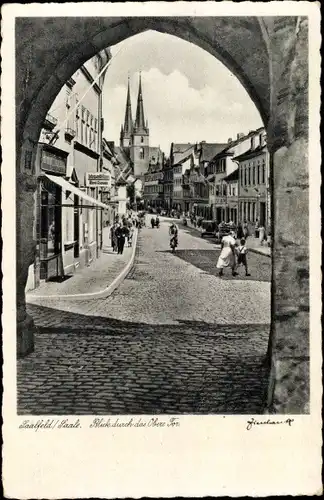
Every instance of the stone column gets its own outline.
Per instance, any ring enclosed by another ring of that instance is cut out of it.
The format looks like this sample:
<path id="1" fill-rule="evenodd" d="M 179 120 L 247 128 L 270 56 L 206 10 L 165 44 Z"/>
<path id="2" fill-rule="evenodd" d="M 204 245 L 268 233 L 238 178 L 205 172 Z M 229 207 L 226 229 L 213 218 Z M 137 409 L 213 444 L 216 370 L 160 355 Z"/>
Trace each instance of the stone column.
<path id="1" fill-rule="evenodd" d="M 272 180 L 274 193 L 273 219 L 273 263 L 274 273 L 272 314 L 273 320 L 269 346 L 269 359 L 271 368 L 268 398 L 268 412 L 297 414 L 309 412 L 309 303 L 308 178 L 308 18 L 290 18 L 276 19 L 271 37 L 272 93 L 272 118 L 268 127 L 268 143 L 273 162 Z"/>
<path id="2" fill-rule="evenodd" d="M 17 152 L 16 196 L 16 236 L 17 242 L 16 246 L 17 252 L 16 260 L 17 264 L 16 270 L 17 330 L 17 356 L 21 357 L 31 353 L 34 349 L 34 335 L 35 327 L 32 318 L 26 313 L 25 287 L 27 282 L 29 266 L 34 263 L 36 243 L 33 238 L 34 206 L 34 195 L 37 185 L 34 173 L 34 166 L 37 147 L 37 143 L 30 140 L 26 140 L 21 148 Z"/>

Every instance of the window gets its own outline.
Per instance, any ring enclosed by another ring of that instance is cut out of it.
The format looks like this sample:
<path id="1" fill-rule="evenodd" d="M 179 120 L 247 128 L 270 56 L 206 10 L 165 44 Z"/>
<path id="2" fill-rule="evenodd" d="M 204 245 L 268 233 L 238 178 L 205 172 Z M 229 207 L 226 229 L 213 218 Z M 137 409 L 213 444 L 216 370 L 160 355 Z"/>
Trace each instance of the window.
<path id="1" fill-rule="evenodd" d="M 249 163 L 248 172 L 248 185 L 251 185 L 251 167 Z"/>
<path id="2" fill-rule="evenodd" d="M 240 167 L 240 171 L 239 169 L 240 177 L 240 185 L 243 186 L 243 182 L 244 180 L 243 175 L 244 175 L 243 171 L 243 167 L 241 165 Z"/>
<path id="3" fill-rule="evenodd" d="M 253 168 L 252 166 L 253 170 L 253 185 L 255 185 L 256 176 L 255 175 L 256 171 L 255 173 L 255 166 L 253 162 Z"/>
<path id="4" fill-rule="evenodd" d="M 234 185 L 232 188 L 232 195 L 235 196 L 236 196 L 236 192 L 235 187 Z"/>
<path id="5" fill-rule="evenodd" d="M 257 183 L 259 186 L 260 182 L 260 163 L 258 160 L 257 169 Z"/>
<path id="6" fill-rule="evenodd" d="M 94 130 L 97 131 L 98 123 L 98 121 L 95 117 L 94 122 Z"/>
<path id="7" fill-rule="evenodd" d="M 76 138 L 79 139 L 79 117 L 77 113 L 76 118 Z"/>
<path id="8" fill-rule="evenodd" d="M 85 128 L 84 142 L 87 146 L 88 142 L 88 126 L 86 123 L 84 124 Z"/>
<path id="9" fill-rule="evenodd" d="M 142 135 L 141 137 L 141 143 L 145 142 L 144 141 L 144 137 Z"/>
<path id="10" fill-rule="evenodd" d="M 247 166 L 245 166 L 244 169 L 244 184 L 246 187 L 247 183 Z"/>
<path id="11" fill-rule="evenodd" d="M 262 184 L 265 184 L 265 162 L 263 159 L 262 164 Z"/>

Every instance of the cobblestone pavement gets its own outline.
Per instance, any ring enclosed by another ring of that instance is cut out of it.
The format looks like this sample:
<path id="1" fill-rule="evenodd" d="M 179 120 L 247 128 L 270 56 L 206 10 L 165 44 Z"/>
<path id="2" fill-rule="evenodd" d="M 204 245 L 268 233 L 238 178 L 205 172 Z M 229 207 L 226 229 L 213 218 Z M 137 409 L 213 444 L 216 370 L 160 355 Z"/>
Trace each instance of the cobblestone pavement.
<path id="1" fill-rule="evenodd" d="M 103 414 L 173 414 L 196 413 L 246 414 L 262 412 L 267 384 L 267 368 L 264 362 L 269 334 L 270 308 L 270 283 L 243 279 L 222 279 L 198 266 L 199 259 L 193 260 L 190 253 L 217 251 L 211 243 L 184 231 L 180 232 L 179 256 L 169 253 L 167 224 L 162 223 L 160 229 L 141 229 L 135 267 L 132 272 L 114 293 L 106 299 L 72 302 L 43 300 L 38 304 L 30 304 L 28 308 L 38 327 L 35 352 L 26 358 L 18 361 L 18 414 Z"/>

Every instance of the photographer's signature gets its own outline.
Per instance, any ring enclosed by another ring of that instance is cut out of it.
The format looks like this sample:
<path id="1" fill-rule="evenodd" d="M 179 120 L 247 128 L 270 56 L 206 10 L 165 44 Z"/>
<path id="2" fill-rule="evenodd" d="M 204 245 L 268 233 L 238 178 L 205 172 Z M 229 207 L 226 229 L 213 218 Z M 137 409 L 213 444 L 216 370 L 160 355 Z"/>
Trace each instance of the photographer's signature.
<path id="1" fill-rule="evenodd" d="M 253 427 L 263 425 L 287 425 L 291 427 L 294 420 L 293 418 L 287 418 L 283 420 L 274 420 L 270 418 L 266 420 L 258 420 L 253 417 L 252 417 L 247 421 L 247 425 L 246 429 L 250 431 Z"/>

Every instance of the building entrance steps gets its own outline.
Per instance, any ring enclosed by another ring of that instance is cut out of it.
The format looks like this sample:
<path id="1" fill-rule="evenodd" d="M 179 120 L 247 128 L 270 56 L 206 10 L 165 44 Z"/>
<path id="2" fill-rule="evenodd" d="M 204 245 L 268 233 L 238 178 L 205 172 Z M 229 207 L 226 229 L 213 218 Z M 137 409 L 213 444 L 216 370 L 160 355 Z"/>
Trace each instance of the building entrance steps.
<path id="1" fill-rule="evenodd" d="M 37 289 L 30 291 L 26 294 L 26 302 L 31 303 L 38 302 L 42 299 L 63 299 L 80 300 L 101 298 L 109 296 L 125 278 L 133 266 L 135 255 L 137 240 L 137 231 L 135 228 L 132 247 L 125 247 L 122 255 L 113 252 L 111 246 L 103 246 L 102 252 L 101 256 L 87 267 L 79 270 L 77 269 L 73 275 L 67 275 L 66 279 L 61 282 L 43 282 Z"/>

